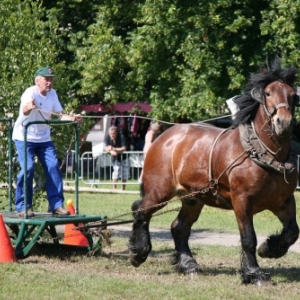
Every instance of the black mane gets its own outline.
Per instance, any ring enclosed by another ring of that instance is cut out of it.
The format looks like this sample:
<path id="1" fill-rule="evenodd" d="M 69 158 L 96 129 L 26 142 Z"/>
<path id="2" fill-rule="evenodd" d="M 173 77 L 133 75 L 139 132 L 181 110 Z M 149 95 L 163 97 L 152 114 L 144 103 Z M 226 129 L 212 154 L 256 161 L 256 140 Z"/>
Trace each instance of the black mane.
<path id="1" fill-rule="evenodd" d="M 250 79 L 243 92 L 241 95 L 235 97 L 234 101 L 237 105 L 239 110 L 235 115 L 233 122 L 233 127 L 237 127 L 239 124 L 243 124 L 250 123 L 254 118 L 257 112 L 260 103 L 253 99 L 251 95 L 251 90 L 256 87 L 263 89 L 269 84 L 275 81 L 282 81 L 292 86 L 293 86 L 296 79 L 296 70 L 294 66 L 285 69 L 281 69 L 281 64 L 279 58 L 275 59 L 270 68 L 264 69 L 261 73 L 255 74 L 250 74 Z"/>

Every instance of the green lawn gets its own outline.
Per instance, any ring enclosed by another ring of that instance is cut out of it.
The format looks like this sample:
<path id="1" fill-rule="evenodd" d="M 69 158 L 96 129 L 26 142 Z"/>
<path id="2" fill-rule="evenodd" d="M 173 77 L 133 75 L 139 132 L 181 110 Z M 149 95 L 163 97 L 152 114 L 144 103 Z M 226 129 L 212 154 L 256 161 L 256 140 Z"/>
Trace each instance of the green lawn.
<path id="1" fill-rule="evenodd" d="M 111 245 L 104 244 L 103 253 L 90 257 L 78 251 L 68 251 L 64 249 L 48 248 L 38 248 L 27 258 L 11 264 L 0 264 L 0 300 L 34 299 L 45 300 L 59 299 L 63 300 L 76 299 L 99 300 L 131 299 L 140 300 L 195 300 L 227 299 L 240 300 L 281 300 L 285 299 L 294 300 L 299 299 L 300 283 L 300 254 L 290 252 L 282 258 L 274 260 L 258 258 L 258 262 L 264 271 L 272 273 L 272 284 L 262 287 L 241 285 L 239 272 L 240 264 L 240 247 L 210 246 L 192 243 L 191 248 L 194 256 L 203 269 L 203 275 L 185 276 L 176 273 L 170 262 L 174 247 L 172 242 L 164 242 L 152 239 L 153 248 L 147 260 L 138 268 L 134 268 L 128 260 L 128 236 L 118 235 L 112 230 Z M 106 215 L 111 218 L 123 214 L 127 214 L 124 219 L 130 218 L 130 208 L 133 201 L 137 199 L 139 195 L 80 193 L 80 213 L 87 214 Z M 233 212 L 206 207 L 194 227 L 225 232 L 238 232 Z M 255 224 L 257 232 L 266 234 L 275 232 L 280 228 L 279 223 L 273 215 L 267 212 L 262 212 L 255 217 Z M 152 219 L 151 226 L 158 228 L 169 228 L 172 221 L 176 217 L 176 212 L 170 212 Z M 176 208 L 180 203 L 176 201 L 164 209 Z M 66 200 L 75 198 L 74 193 L 65 193 Z M 298 203 L 300 198 L 297 191 L 296 195 Z M 300 216 L 298 207 L 298 222 Z"/>

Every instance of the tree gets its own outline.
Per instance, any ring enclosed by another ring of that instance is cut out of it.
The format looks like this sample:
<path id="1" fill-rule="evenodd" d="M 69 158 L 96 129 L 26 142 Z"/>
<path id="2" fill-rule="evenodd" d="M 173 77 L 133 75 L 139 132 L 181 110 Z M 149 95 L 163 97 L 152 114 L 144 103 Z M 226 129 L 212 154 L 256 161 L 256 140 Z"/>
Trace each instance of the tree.
<path id="1" fill-rule="evenodd" d="M 39 1 L 20 0 L 2 0 L 0 8 L 0 33 L 1 37 L 0 44 L 0 54 L 1 58 L 0 65 L 1 91 L 0 89 L 1 107 L 1 115 L 11 117 L 15 120 L 18 114 L 21 93 L 28 87 L 33 84 L 34 76 L 34 72 L 41 66 L 49 65 L 52 66 L 55 64 L 55 70 L 58 74 L 62 74 L 64 69 L 64 62 L 57 63 L 56 58 L 57 47 L 56 42 L 57 35 L 49 33 L 57 26 L 49 21 L 41 21 L 45 16 L 45 10 Z M 8 131 L 8 123 L 4 122 L 2 128 L 1 144 L 0 161 L 3 163 L 7 161 L 8 141 L 9 136 Z M 6 183 L 8 177 L 7 168 L 1 168 L 0 175 L 1 182 Z M 57 89 L 62 90 L 66 84 L 64 78 L 60 78 L 57 84 Z"/>
<path id="2" fill-rule="evenodd" d="M 224 0 L 202 1 L 180 0 L 130 1 L 104 0 L 98 7 L 97 22 L 88 27 L 87 36 L 77 53 L 77 66 L 81 74 L 81 87 L 78 93 L 89 103 L 128 101 L 149 101 L 153 107 L 152 115 L 159 119 L 170 120 L 178 120 L 185 118 L 192 120 L 199 120 L 226 113 L 225 99 L 240 93 L 248 79 L 250 73 L 259 71 L 259 67 L 269 61 L 276 55 L 280 55 L 285 62 L 298 64 L 299 56 L 297 52 L 299 25 L 299 1 L 278 1 Z"/>

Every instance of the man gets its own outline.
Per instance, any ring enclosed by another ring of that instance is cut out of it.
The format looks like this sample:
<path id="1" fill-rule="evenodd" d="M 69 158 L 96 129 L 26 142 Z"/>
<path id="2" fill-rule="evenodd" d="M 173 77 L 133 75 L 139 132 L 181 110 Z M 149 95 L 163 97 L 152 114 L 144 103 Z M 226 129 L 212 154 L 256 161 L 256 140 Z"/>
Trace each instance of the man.
<path id="1" fill-rule="evenodd" d="M 46 181 L 46 190 L 50 209 L 54 215 L 67 215 L 71 214 L 64 208 L 63 182 L 55 147 L 50 136 L 50 127 L 46 124 L 34 124 L 29 126 L 27 130 L 27 147 L 26 151 L 27 157 L 27 170 L 24 170 L 24 125 L 29 122 L 38 121 L 44 121 L 49 119 L 52 113 L 62 113 L 63 111 L 56 92 L 53 88 L 53 79 L 55 75 L 52 68 L 48 67 L 42 67 L 35 72 L 35 84 L 25 90 L 21 97 L 21 102 L 19 111 L 19 115 L 14 126 L 12 137 L 17 150 L 18 159 L 21 169 L 17 176 L 16 189 L 16 209 L 19 217 L 24 217 L 25 213 L 24 200 L 24 173 L 27 177 L 27 217 L 33 217 L 34 215 L 32 208 L 33 185 L 35 157 L 36 155 L 41 164 L 45 173 Z"/>
<path id="2" fill-rule="evenodd" d="M 126 154 L 122 154 L 127 148 L 125 136 L 118 132 L 117 126 L 110 126 L 108 135 L 105 138 L 105 148 L 106 152 L 110 153 L 112 158 L 113 170 L 112 178 L 113 182 L 113 188 L 116 189 L 116 184 L 119 178 L 121 178 L 123 183 L 122 190 L 125 190 L 125 183 L 128 178 L 128 167 L 127 163 Z"/>

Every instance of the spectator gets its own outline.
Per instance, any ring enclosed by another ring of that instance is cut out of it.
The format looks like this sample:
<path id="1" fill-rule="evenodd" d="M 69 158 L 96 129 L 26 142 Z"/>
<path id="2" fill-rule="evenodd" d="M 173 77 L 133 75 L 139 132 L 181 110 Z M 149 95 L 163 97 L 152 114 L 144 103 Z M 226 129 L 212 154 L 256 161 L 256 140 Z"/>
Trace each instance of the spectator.
<path id="1" fill-rule="evenodd" d="M 125 190 L 126 185 L 125 184 L 128 178 L 128 162 L 125 154 L 121 154 L 127 150 L 127 144 L 124 135 L 119 132 L 116 126 L 110 126 L 108 135 L 105 138 L 105 148 L 106 152 L 110 153 L 112 161 L 113 167 L 112 179 L 113 183 L 113 189 L 116 189 L 118 179 L 121 179 L 123 184 L 122 186 L 122 190 Z"/>

